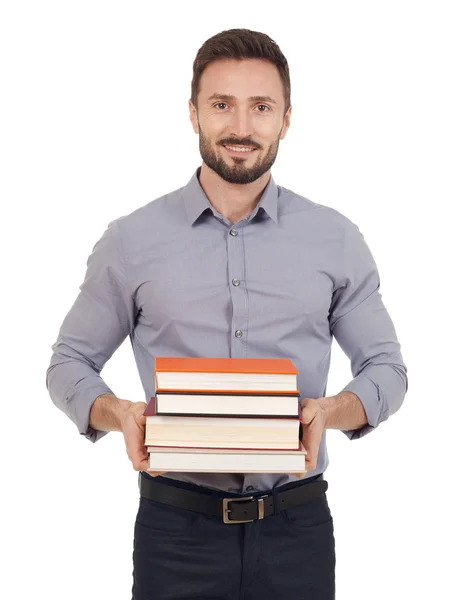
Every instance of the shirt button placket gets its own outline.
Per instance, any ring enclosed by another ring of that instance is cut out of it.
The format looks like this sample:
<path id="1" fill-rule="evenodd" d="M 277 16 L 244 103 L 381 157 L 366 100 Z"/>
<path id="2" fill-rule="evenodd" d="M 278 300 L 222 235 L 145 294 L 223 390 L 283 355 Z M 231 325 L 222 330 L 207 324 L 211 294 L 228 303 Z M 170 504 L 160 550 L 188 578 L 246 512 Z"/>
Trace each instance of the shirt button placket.
<path id="1" fill-rule="evenodd" d="M 245 340 L 244 336 L 246 332 L 244 328 L 247 321 L 249 307 L 248 306 L 248 298 L 246 293 L 246 289 L 242 289 L 244 282 L 237 276 L 244 272 L 245 265 L 244 246 L 239 234 L 240 232 L 237 227 L 232 227 L 229 231 L 230 236 L 237 239 L 230 239 L 228 243 L 228 272 L 231 285 L 230 289 L 232 305 L 232 319 L 231 324 L 234 336 L 232 344 L 231 353 L 231 357 L 240 357 L 245 356 Z M 240 233 L 244 235 L 243 228 Z"/>

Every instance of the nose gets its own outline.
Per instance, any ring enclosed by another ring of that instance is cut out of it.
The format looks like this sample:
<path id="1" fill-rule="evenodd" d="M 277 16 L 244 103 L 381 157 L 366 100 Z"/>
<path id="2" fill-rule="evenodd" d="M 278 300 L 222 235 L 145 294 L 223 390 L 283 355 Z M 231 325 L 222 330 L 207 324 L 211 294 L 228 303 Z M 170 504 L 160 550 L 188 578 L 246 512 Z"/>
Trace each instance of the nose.
<path id="1" fill-rule="evenodd" d="M 250 137 L 253 133 L 252 122 L 252 116 L 248 108 L 241 108 L 237 107 L 232 114 L 231 129 L 230 133 L 235 137 L 241 139 Z"/>

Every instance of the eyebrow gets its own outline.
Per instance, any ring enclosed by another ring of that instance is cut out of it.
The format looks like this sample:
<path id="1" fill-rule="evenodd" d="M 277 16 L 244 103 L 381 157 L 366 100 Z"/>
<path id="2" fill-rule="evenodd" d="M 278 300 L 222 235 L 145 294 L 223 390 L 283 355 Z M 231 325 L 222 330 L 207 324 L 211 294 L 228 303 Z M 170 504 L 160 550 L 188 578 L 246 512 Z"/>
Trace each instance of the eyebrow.
<path id="1" fill-rule="evenodd" d="M 266 102 L 276 104 L 278 103 L 275 100 L 269 96 L 255 95 L 257 96 L 252 96 L 248 98 L 249 101 L 254 102 Z M 233 95 L 214 93 L 206 100 L 210 101 L 214 99 L 218 100 L 222 100 L 231 101 L 237 99 Z"/>

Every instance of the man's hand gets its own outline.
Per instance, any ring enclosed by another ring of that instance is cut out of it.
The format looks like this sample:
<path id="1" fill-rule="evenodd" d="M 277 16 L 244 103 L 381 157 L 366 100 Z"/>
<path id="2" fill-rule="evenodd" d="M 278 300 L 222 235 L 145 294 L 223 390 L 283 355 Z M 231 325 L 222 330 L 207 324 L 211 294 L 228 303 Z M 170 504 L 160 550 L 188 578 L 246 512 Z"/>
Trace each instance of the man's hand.
<path id="1" fill-rule="evenodd" d="M 307 452 L 306 459 L 306 467 L 308 471 L 316 468 L 319 448 L 322 435 L 326 427 L 326 413 L 324 409 L 321 405 L 318 399 L 308 398 L 302 399 L 302 413 L 300 421 L 303 429 L 303 434 L 302 443 Z"/>
<path id="2" fill-rule="evenodd" d="M 131 404 L 123 414 L 120 423 L 126 446 L 127 453 L 129 458 L 132 463 L 134 470 L 139 471 L 145 471 L 154 476 L 163 474 L 163 472 L 155 472 L 147 471 L 148 467 L 148 455 L 146 447 L 144 443 L 145 439 L 145 430 L 146 418 L 143 414 L 146 407 L 145 402 L 136 402 Z"/>

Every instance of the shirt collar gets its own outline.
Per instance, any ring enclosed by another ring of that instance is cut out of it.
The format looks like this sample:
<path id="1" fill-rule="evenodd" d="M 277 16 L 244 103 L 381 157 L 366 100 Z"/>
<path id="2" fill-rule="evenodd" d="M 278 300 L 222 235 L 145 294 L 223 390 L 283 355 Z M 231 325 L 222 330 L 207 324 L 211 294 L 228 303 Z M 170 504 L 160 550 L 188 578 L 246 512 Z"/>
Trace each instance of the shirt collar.
<path id="1" fill-rule="evenodd" d="M 186 210 L 189 224 L 193 225 L 200 215 L 207 209 L 214 210 L 201 186 L 198 178 L 201 167 L 198 167 L 187 184 L 182 191 L 182 195 Z M 275 223 L 278 224 L 277 210 L 278 192 L 278 188 L 271 175 L 269 181 L 265 189 L 257 206 L 251 214 L 251 218 L 255 215 L 261 207 Z"/>

